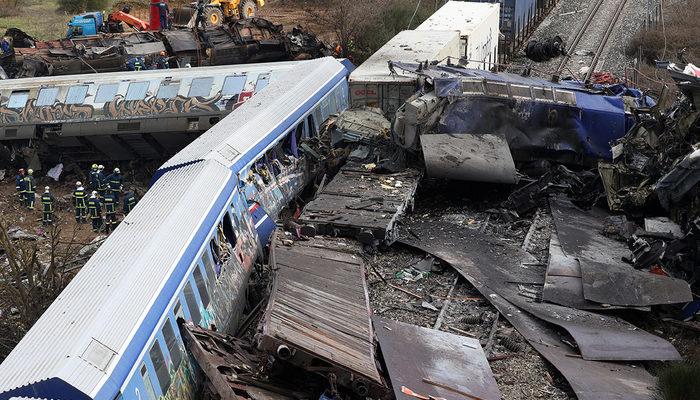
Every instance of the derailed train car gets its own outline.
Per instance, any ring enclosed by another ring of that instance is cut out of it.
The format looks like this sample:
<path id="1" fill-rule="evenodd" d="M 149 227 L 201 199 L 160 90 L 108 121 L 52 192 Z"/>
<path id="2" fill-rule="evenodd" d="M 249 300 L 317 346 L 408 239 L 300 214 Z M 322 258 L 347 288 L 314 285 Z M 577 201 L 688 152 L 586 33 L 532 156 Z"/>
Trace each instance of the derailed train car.
<path id="1" fill-rule="evenodd" d="M 416 65 L 395 63 L 393 67 L 411 71 L 425 78 L 429 86 L 407 101 L 397 114 L 394 129 L 396 142 L 405 148 L 422 151 L 429 173 L 452 178 L 512 183 L 516 180 L 515 163 L 523 163 L 535 160 L 552 160 L 566 164 L 594 165 L 599 159 L 612 159 L 611 142 L 621 138 L 636 122 L 635 111 L 651 108 L 656 103 L 641 92 L 621 85 L 593 85 L 588 87 L 577 81 L 562 81 L 558 83 L 511 74 L 447 66 L 432 66 L 420 68 Z"/>
<path id="2" fill-rule="evenodd" d="M 139 203 L 110 236 L 0 366 L 0 399 L 113 400 L 195 399 L 201 374 L 185 349 L 178 327 L 178 320 L 192 321 L 204 327 L 214 326 L 222 332 L 234 332 L 245 303 L 247 282 L 255 261 L 268 237 L 280 207 L 294 198 L 311 176 L 309 160 L 300 147 L 303 142 L 315 137 L 322 122 L 330 114 L 348 108 L 347 69 L 338 61 L 326 58 L 305 62 L 284 74 L 259 96 L 260 101 L 246 103 L 164 165 L 158 172 L 155 183 Z"/>
<path id="3" fill-rule="evenodd" d="M 276 63 L 129 72 L 23 79 L 0 81 L 0 153 L 5 164 L 34 164 L 38 161 L 55 162 L 67 158 L 76 161 L 106 160 L 165 159 L 174 154 L 263 88 L 280 73 L 293 67 L 297 62 Z"/>

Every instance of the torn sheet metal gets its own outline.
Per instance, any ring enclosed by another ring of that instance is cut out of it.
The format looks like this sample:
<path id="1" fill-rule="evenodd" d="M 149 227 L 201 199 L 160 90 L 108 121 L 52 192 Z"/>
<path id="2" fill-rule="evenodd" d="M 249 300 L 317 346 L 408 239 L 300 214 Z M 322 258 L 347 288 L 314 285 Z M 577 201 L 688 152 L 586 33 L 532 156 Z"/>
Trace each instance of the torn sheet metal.
<path id="1" fill-rule="evenodd" d="M 479 340 L 373 316 L 372 320 L 380 347 L 397 400 L 416 400 L 401 391 L 405 387 L 419 394 L 448 399 L 475 399 L 492 400 L 502 399 L 499 390 Z M 474 397 L 467 396 L 461 393 L 466 393 Z"/>
<path id="2" fill-rule="evenodd" d="M 298 222 L 304 226 L 303 231 L 308 237 L 314 234 L 344 235 L 355 237 L 363 244 L 375 244 L 379 242 L 392 243 L 398 236 L 397 219 L 412 206 L 414 197 L 421 175 L 419 171 L 411 169 L 396 173 L 386 174 L 374 173 L 360 163 L 348 162 L 329 184 L 325 186 L 314 200 L 307 204 Z"/>
<path id="3" fill-rule="evenodd" d="M 561 196 L 549 199 L 557 234 L 562 248 L 567 256 L 575 257 L 579 261 L 583 280 L 584 297 L 588 300 L 604 304 L 628 306 L 644 306 L 690 302 L 692 297 L 688 283 L 682 280 L 637 270 L 622 261 L 622 257 L 626 257 L 630 254 L 626 245 L 604 236 L 601 231 L 604 224 L 602 215 L 595 215 L 591 212 L 585 212 L 572 204 L 568 199 Z"/>
<path id="4" fill-rule="evenodd" d="M 512 304 L 545 321 L 562 327 L 576 340 L 583 358 L 590 360 L 673 360 L 681 358 L 673 345 L 663 339 L 648 333 L 622 320 L 608 316 L 547 303 L 532 302 L 520 288 L 522 284 L 514 282 L 527 282 L 532 284 L 534 291 L 544 285 L 544 270 L 538 267 L 533 257 L 518 247 L 482 234 L 476 234 L 470 229 L 449 223 L 432 221 L 428 223 L 412 223 L 407 227 L 413 235 L 401 242 L 423 250 L 448 262 L 476 287 L 485 286 L 507 299 Z"/>
<path id="5" fill-rule="evenodd" d="M 386 391 L 375 364 L 374 343 L 363 259 L 354 253 L 359 250 L 356 245 L 339 239 L 329 240 L 318 238 L 286 246 L 276 237 L 270 250 L 270 264 L 276 272 L 269 302 L 262 320 L 259 347 L 290 363 L 324 375 L 331 372 L 336 375 L 339 385 L 350 387 L 359 395 L 365 396 L 369 393 L 380 394 Z"/>
<path id="6" fill-rule="evenodd" d="M 550 240 L 548 263 L 542 295 L 542 300 L 552 303 L 583 310 L 607 310 L 623 308 L 631 308 L 607 305 L 589 301 L 584 298 L 580 265 L 577 259 L 566 255 L 561 248 L 558 237 L 554 231 Z M 640 311 L 650 311 L 650 307 L 631 307 Z"/>
<path id="7" fill-rule="evenodd" d="M 379 108 L 367 107 L 364 106 L 347 110 L 340 113 L 335 121 L 335 128 L 333 131 L 333 145 L 342 141 L 351 142 L 373 142 L 384 139 L 388 139 L 391 129 L 391 124 L 387 119 Z"/>
<path id="8" fill-rule="evenodd" d="M 468 181 L 514 184 L 518 182 L 518 177 L 514 162 L 507 143 L 503 135 L 493 134 L 430 134 L 420 136 L 421 145 L 428 175 L 432 177 Z"/>
<path id="9" fill-rule="evenodd" d="M 655 189 L 661 204 L 666 210 L 670 209 L 672 204 L 679 202 L 682 197 L 692 189 L 697 188 L 700 181 L 700 147 L 689 154 L 661 179 L 655 184 Z"/>

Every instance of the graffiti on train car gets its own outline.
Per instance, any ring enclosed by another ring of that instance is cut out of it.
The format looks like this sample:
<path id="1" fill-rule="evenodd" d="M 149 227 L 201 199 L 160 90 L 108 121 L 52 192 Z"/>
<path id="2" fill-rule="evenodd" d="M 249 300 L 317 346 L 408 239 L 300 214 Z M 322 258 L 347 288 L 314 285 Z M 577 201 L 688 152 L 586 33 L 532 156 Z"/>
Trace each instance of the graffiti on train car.
<path id="1" fill-rule="evenodd" d="M 172 383 L 167 392 L 162 398 L 164 400 L 169 400 L 192 399 L 196 398 L 196 393 L 197 387 L 195 373 L 192 360 L 187 354 L 183 359 L 178 369 L 173 374 L 172 363 L 169 361 L 169 369 L 172 379 Z"/>
<path id="2" fill-rule="evenodd" d="M 222 97 L 221 93 L 218 93 L 214 96 L 209 98 L 197 97 L 186 97 L 179 95 L 173 98 L 167 99 L 154 97 L 138 100 L 126 100 L 123 95 L 117 95 L 114 100 L 105 103 L 104 108 L 104 116 L 107 118 L 117 118 L 140 117 L 158 114 L 174 114 L 203 112 L 207 113 L 218 112 L 222 110 L 216 104 Z"/>
<path id="3" fill-rule="evenodd" d="M 58 103 L 48 106 L 35 106 L 35 99 L 30 99 L 23 108 L 9 108 L 5 106 L 0 107 L 0 123 L 5 124 L 36 123 L 43 123 L 51 121 L 63 121 L 81 119 L 88 119 L 93 117 L 95 111 L 93 105 L 81 104 L 70 104 Z"/>

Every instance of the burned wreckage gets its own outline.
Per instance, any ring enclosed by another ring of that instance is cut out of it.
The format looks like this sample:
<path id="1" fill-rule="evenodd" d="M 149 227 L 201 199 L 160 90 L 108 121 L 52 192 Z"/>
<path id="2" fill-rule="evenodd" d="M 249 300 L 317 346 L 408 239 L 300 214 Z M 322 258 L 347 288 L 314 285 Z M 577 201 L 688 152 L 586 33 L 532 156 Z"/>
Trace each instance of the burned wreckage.
<path id="1" fill-rule="evenodd" d="M 286 33 L 281 26 L 261 18 L 238 19 L 224 25 L 202 29 L 175 26 L 172 30 L 119 33 L 101 33 L 97 35 L 50 41 L 38 41 L 18 29 L 9 29 L 4 36 L 11 39 L 13 45 L 11 53 L 0 56 L 0 65 L 8 78 L 19 78 L 87 73 L 124 71 L 129 69 L 129 60 L 139 59 L 144 69 L 154 68 L 162 51 L 168 54 L 167 64 L 171 68 L 194 66 L 208 66 L 317 58 L 331 54 L 330 49 L 312 33 L 299 26 Z"/>

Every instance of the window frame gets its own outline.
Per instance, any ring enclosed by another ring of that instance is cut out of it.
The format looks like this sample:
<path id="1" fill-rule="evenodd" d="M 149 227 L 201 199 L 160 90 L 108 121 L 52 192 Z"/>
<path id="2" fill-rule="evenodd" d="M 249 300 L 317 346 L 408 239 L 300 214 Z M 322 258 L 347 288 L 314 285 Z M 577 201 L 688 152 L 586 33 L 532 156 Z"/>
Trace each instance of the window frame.
<path id="1" fill-rule="evenodd" d="M 36 98 L 35 106 L 41 107 L 50 106 L 54 105 L 57 100 L 59 92 L 59 87 L 55 86 L 45 87 L 40 88 Z M 46 103 L 45 101 L 42 101 L 42 94 L 48 91 L 53 91 L 53 97 L 51 97 L 51 102 Z"/>
<path id="2" fill-rule="evenodd" d="M 130 82 L 125 95 L 125 101 L 135 101 L 144 100 L 148 95 L 148 90 L 150 86 L 150 81 L 139 81 L 135 82 Z M 134 94 L 141 94 L 141 88 L 145 88 L 142 90 L 143 95 L 139 97 L 130 96 L 130 93 L 132 93 L 132 87 L 137 88 L 138 87 L 140 91 Z"/>
<path id="3" fill-rule="evenodd" d="M 163 351 L 162 345 L 160 343 L 160 338 L 156 338 L 153 343 L 149 351 L 149 358 L 150 358 L 156 373 L 156 379 L 163 395 L 165 395 L 172 381 L 167 363 L 167 360 Z M 154 350 L 156 350 L 157 348 L 158 354 L 155 354 L 161 358 L 154 357 Z M 161 374 L 164 370 L 163 380 L 161 382 Z M 160 360 L 161 366 L 157 365 L 156 361 Z"/>
<path id="4" fill-rule="evenodd" d="M 158 90 L 156 92 L 156 98 L 161 99 L 172 99 L 177 97 L 179 93 L 181 85 L 180 81 L 175 82 L 171 81 L 164 81 L 159 84 Z M 168 90 L 173 90 L 169 88 L 175 88 L 175 93 L 165 93 L 169 96 L 161 96 L 161 92 L 163 88 L 168 88 Z"/>
<path id="5" fill-rule="evenodd" d="M 247 81 L 248 76 L 245 74 L 236 74 L 232 75 L 225 76 L 221 91 L 222 96 L 231 96 L 240 95 L 244 91 Z M 228 90 L 226 90 L 228 81 L 233 79 L 235 83 L 237 78 L 242 78 L 242 82 L 240 86 L 240 90 L 236 92 L 232 92 Z"/>
<path id="6" fill-rule="evenodd" d="M 199 309 L 199 303 L 195 294 L 195 283 L 188 279 L 184 289 L 185 304 L 190 315 L 190 319 L 193 323 L 198 324 L 201 322 L 202 317 L 201 313 Z M 195 313 L 197 317 L 195 320 Z M 189 292 L 190 296 L 187 296 Z"/>
<path id="7" fill-rule="evenodd" d="M 150 373 L 147 366 L 145 362 L 143 362 L 141 367 L 139 371 L 140 376 L 145 389 L 146 389 L 148 400 L 156 400 L 157 397 Z"/>
<path id="8" fill-rule="evenodd" d="M 106 103 L 114 100 L 118 93 L 119 89 L 119 83 L 105 83 L 98 86 L 94 99 L 93 103 Z M 110 91 L 111 96 L 107 97 L 109 98 L 104 100 L 101 98 L 106 96 L 101 91 L 114 87 L 113 91 Z"/>
<path id="9" fill-rule="evenodd" d="M 198 78 L 193 78 L 190 84 L 188 91 L 188 97 L 192 98 L 193 97 L 201 97 L 206 98 L 210 96 L 212 91 L 214 78 L 212 77 L 196 77 Z M 203 81 L 209 81 L 208 89 L 204 93 L 197 85 L 196 87 L 196 82 L 200 82 Z M 201 92 L 206 94 L 199 94 L 200 90 Z M 197 92 L 194 95 L 193 92 Z"/>
<path id="10" fill-rule="evenodd" d="M 68 105 L 71 104 L 84 104 L 86 98 L 87 98 L 89 87 L 89 85 L 74 85 L 69 87 L 66 96 L 64 103 Z M 78 95 L 81 101 L 77 101 L 78 97 L 72 98 L 75 94 L 73 92 L 77 90 L 82 90 Z"/>
<path id="11" fill-rule="evenodd" d="M 207 278 L 202 265 L 198 261 L 193 274 L 193 275 L 198 292 L 202 303 L 205 310 L 211 302 L 211 297 L 208 286 L 207 282 Z M 198 274 L 201 279 L 196 278 Z"/>
<path id="12" fill-rule="evenodd" d="M 171 318 L 167 318 L 161 330 L 161 335 L 162 335 L 166 345 L 166 347 L 170 356 L 170 360 L 172 364 L 174 369 L 177 369 L 180 365 L 183 359 L 183 354 L 178 342 L 178 338 L 174 330 L 172 325 Z"/>
<path id="13" fill-rule="evenodd" d="M 262 73 L 260 74 L 259 74 L 256 80 L 255 90 L 255 94 L 262 90 L 268 86 L 270 82 L 271 74 L 269 73 Z M 261 88 L 260 86 L 261 82 L 265 82 L 264 83 Z"/>
<path id="14" fill-rule="evenodd" d="M 6 107 L 8 108 L 15 109 L 25 108 L 29 100 L 30 91 L 28 90 L 14 90 L 16 91 L 12 91 L 8 99 Z M 24 102 L 20 105 L 13 105 L 13 99 L 17 97 L 15 96 L 20 96 L 24 97 Z"/>

